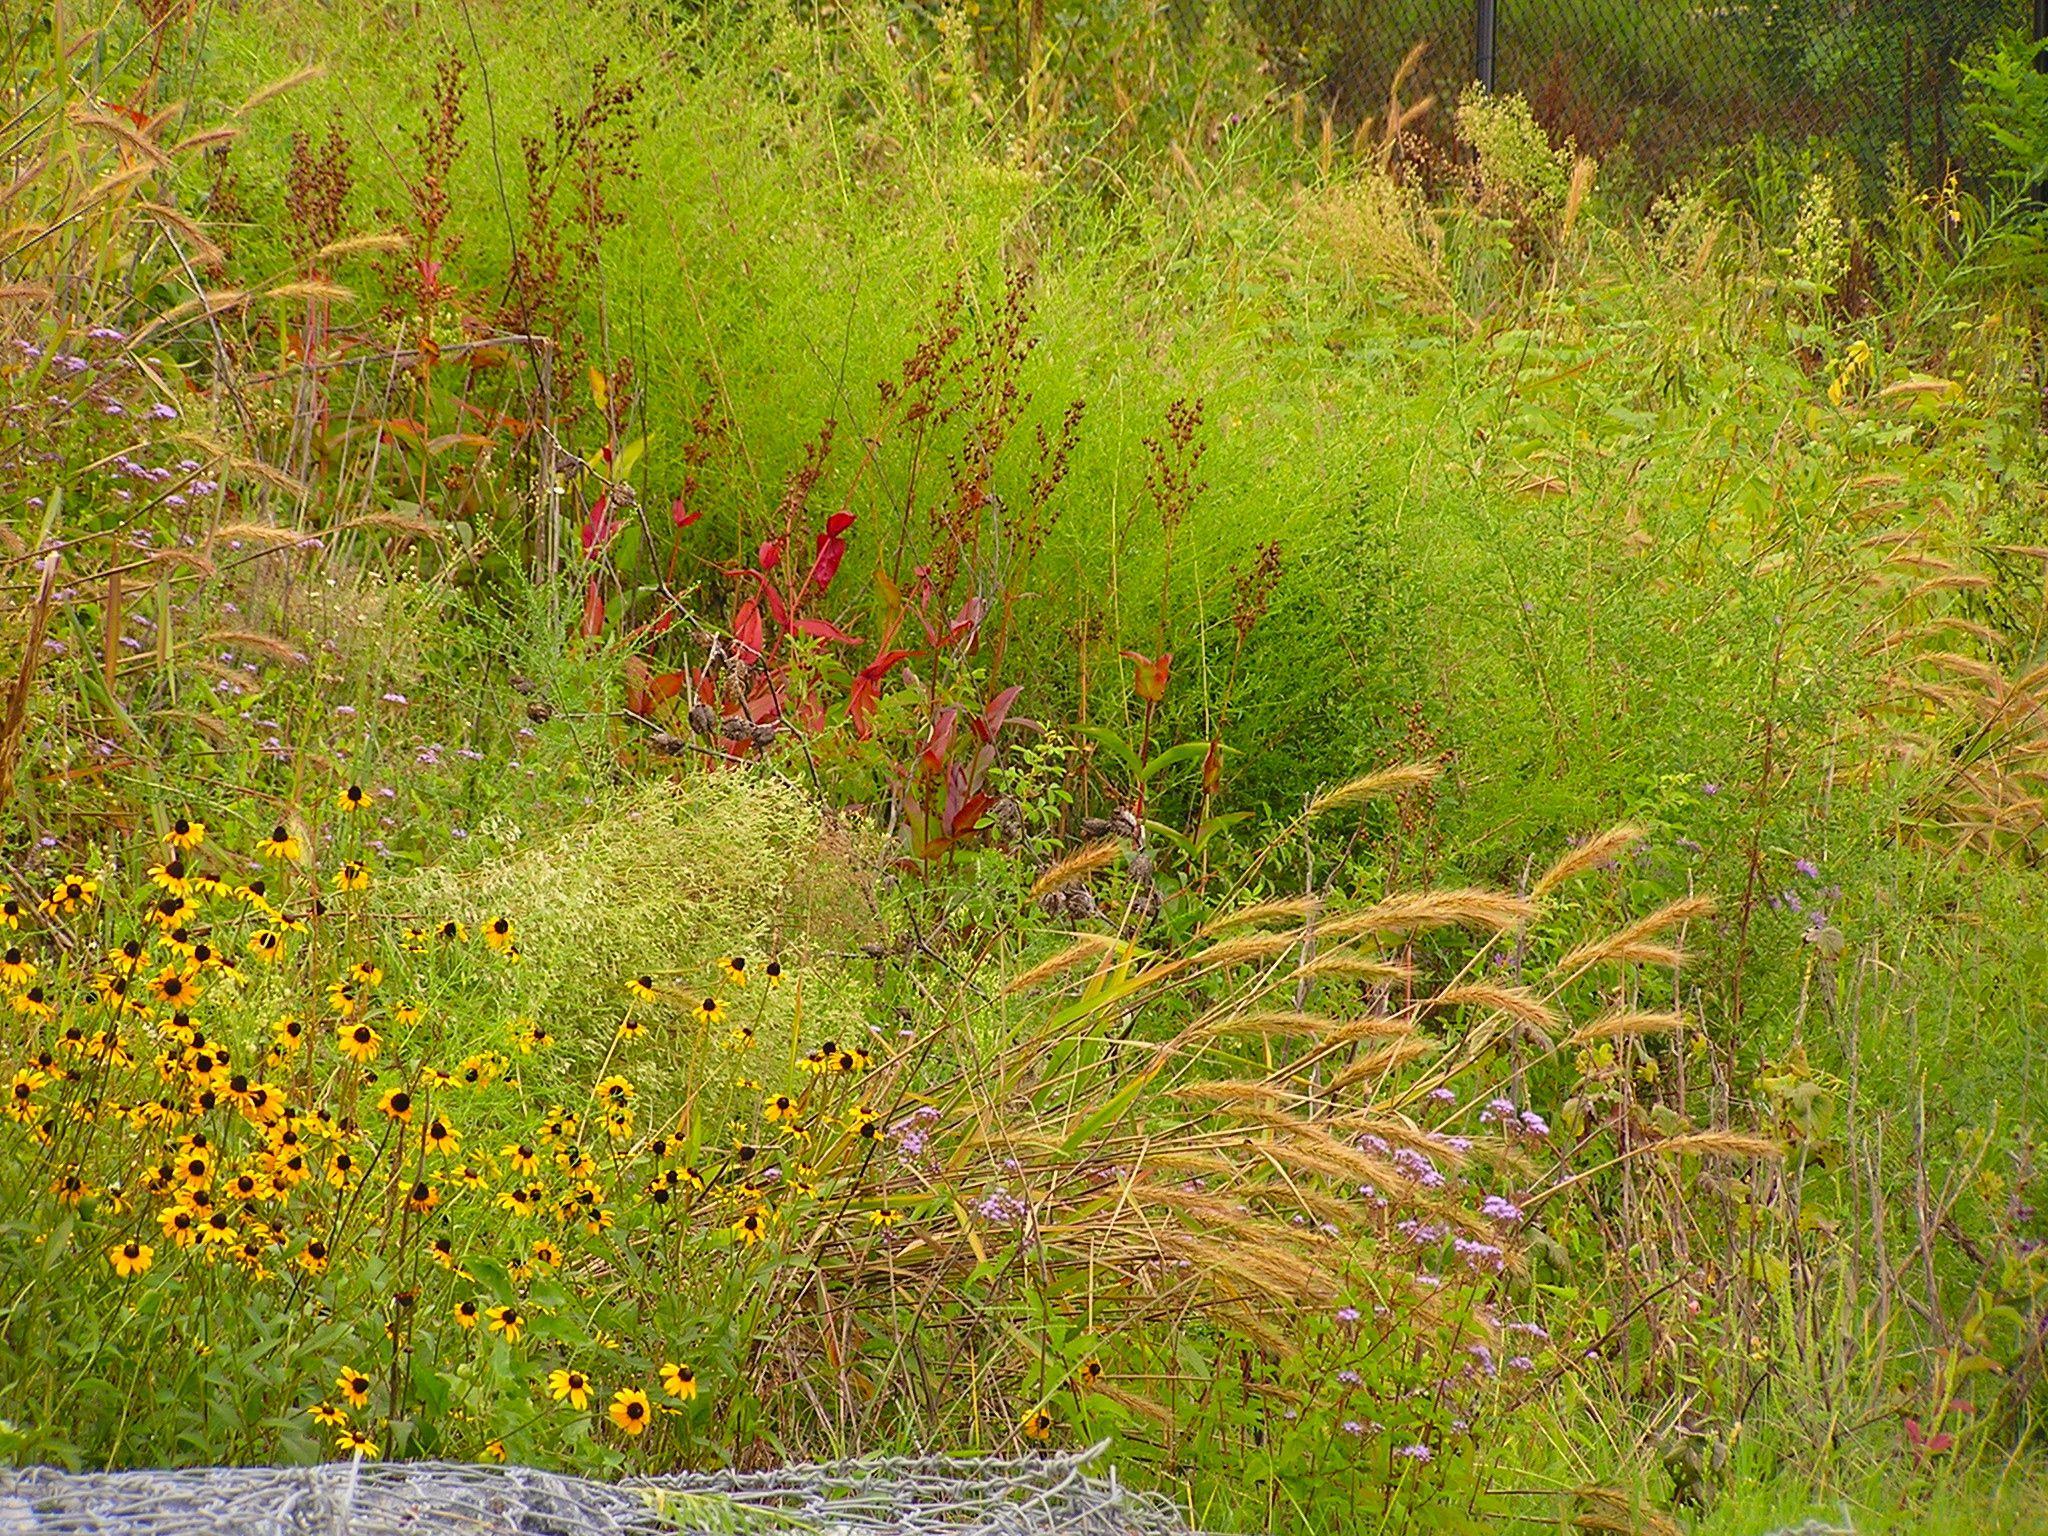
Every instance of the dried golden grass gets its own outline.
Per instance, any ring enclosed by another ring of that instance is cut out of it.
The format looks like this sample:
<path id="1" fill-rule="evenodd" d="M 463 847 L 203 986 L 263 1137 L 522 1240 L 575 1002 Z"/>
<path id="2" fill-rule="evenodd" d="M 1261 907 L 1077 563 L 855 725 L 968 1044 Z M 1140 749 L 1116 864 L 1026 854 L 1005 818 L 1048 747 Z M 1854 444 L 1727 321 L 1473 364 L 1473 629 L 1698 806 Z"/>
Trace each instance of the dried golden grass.
<path id="1" fill-rule="evenodd" d="M 1687 1022 L 1682 1014 L 1673 1012 L 1617 1011 L 1602 1016 L 1587 1023 L 1571 1033 L 1563 1043 L 1574 1047 L 1609 1040 L 1671 1034 L 1681 1031 Z"/>
<path id="2" fill-rule="evenodd" d="M 1034 900 L 1081 883 L 1115 862 L 1120 852 L 1120 845 L 1113 840 L 1103 840 L 1080 849 L 1056 862 L 1041 874 L 1031 887 L 1030 896 Z"/>
<path id="3" fill-rule="evenodd" d="M 1375 799 L 1408 792 L 1429 786 L 1442 774 L 1442 763 L 1416 762 L 1382 769 L 1357 777 L 1318 796 L 1308 807 L 1306 815 L 1313 818 L 1338 809 L 1362 804 Z"/>
<path id="4" fill-rule="evenodd" d="M 1649 942 L 1662 933 L 1711 914 L 1715 905 L 1711 898 L 1697 895 L 1678 899 L 1608 935 L 1584 942 L 1565 955 L 1553 970 L 1558 977 L 1565 980 L 1602 962 L 1676 964 L 1676 950 Z"/>
<path id="5" fill-rule="evenodd" d="M 1661 1154 L 1694 1156 L 1716 1159 L 1739 1160 L 1754 1159 L 1775 1160 L 1784 1157 L 1784 1148 L 1778 1143 L 1767 1138 L 1726 1131 L 1709 1130 L 1683 1134 L 1654 1143 L 1654 1150 Z"/>
<path id="6" fill-rule="evenodd" d="M 1319 910 L 1322 903 L 1313 896 L 1262 902 L 1211 918 L 1196 930 L 1197 937 L 1206 937 L 1229 928 L 1283 921 L 1299 925 Z"/>
<path id="7" fill-rule="evenodd" d="M 1609 830 L 1566 852 L 1538 879 L 1531 891 L 1532 898 L 1540 899 L 1551 891 L 1580 874 L 1618 859 L 1648 835 L 1645 829 L 1632 825 L 1622 825 Z"/>
<path id="8" fill-rule="evenodd" d="M 1071 945 L 1034 965 L 1010 981 L 1004 989 L 1007 996 L 1030 990 L 1084 963 L 1099 959 L 1117 946 L 1118 941 L 1107 935 L 1084 934 L 1078 937 Z"/>
<path id="9" fill-rule="evenodd" d="M 1390 896 L 1368 908 L 1327 919 L 1319 925 L 1318 934 L 1327 938 L 1413 932 L 1453 926 L 1496 933 L 1520 926 L 1536 916 L 1536 905 L 1531 900 L 1495 891 L 1471 888 Z"/>
<path id="10" fill-rule="evenodd" d="M 1431 1006 L 1477 1008 L 1499 1013 L 1522 1022 L 1548 1030 L 1555 1030 L 1562 1022 L 1561 1016 L 1537 995 L 1525 987 L 1488 983 L 1463 983 L 1444 988 L 1427 1000 Z"/>

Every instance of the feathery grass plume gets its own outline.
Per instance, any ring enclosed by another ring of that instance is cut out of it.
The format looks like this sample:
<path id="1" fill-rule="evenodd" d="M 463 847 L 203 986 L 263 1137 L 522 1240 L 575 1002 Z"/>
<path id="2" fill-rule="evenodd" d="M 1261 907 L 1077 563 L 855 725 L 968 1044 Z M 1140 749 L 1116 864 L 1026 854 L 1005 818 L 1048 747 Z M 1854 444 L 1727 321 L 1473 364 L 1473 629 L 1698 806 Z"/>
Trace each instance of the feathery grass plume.
<path id="1" fill-rule="evenodd" d="M 1527 988 L 1489 983 L 1468 983 L 1446 987 L 1424 1001 L 1430 1005 L 1444 1007 L 1459 1006 L 1486 1009 L 1547 1030 L 1553 1030 L 1563 1021 L 1557 1012 Z"/>
<path id="2" fill-rule="evenodd" d="M 1220 941 L 1186 958 L 1189 965 L 1203 968 L 1218 967 L 1273 958 L 1295 947 L 1302 942 L 1303 933 L 1296 931 L 1270 934 L 1250 934 Z"/>
<path id="3" fill-rule="evenodd" d="M 241 129 L 231 125 L 218 125 L 195 131 L 171 145 L 168 152 L 173 158 L 198 150 L 214 149 L 233 142 L 241 136 Z"/>
<path id="4" fill-rule="evenodd" d="M 1468 1159 L 1468 1154 L 1449 1141 L 1434 1136 L 1403 1119 L 1371 1111 L 1360 1111 L 1339 1115 L 1332 1123 L 1353 1134 L 1376 1136 L 1393 1147 L 1407 1147 L 1427 1154 L 1450 1167 L 1461 1167 Z"/>
<path id="5" fill-rule="evenodd" d="M 179 210 L 164 204 L 146 201 L 138 204 L 138 211 L 148 215 L 161 226 L 176 233 L 184 243 L 186 256 L 196 267 L 215 268 L 225 264 L 227 253 L 188 216 Z"/>
<path id="6" fill-rule="evenodd" d="M 314 252 L 311 259 L 318 266 L 357 255 L 372 254 L 398 254 L 408 249 L 411 243 L 405 234 L 398 232 L 378 232 L 348 236 L 331 242 Z"/>
<path id="7" fill-rule="evenodd" d="M 1696 895 L 1678 899 L 1608 935 L 1585 942 L 1564 955 L 1552 973 L 1563 979 L 1609 959 L 1637 963 L 1676 963 L 1677 951 L 1649 942 L 1667 930 L 1712 913 L 1715 904 L 1708 896 Z"/>
<path id="8" fill-rule="evenodd" d="M 1651 1144 L 1657 1152 L 1670 1155 L 1686 1155 L 1730 1160 L 1757 1159 L 1775 1160 L 1784 1157 L 1784 1149 L 1780 1144 L 1767 1138 L 1733 1132 L 1708 1130 L 1683 1134 Z"/>
<path id="9" fill-rule="evenodd" d="M 1437 1053 L 1441 1048 L 1440 1043 L 1425 1037 L 1414 1036 L 1390 1044 L 1359 1058 L 1336 1075 L 1328 1085 L 1331 1091 L 1340 1091 L 1362 1082 L 1377 1078 L 1400 1067 Z"/>
<path id="10" fill-rule="evenodd" d="M 1009 982 L 1004 989 L 1007 996 L 1029 990 L 1087 961 L 1098 958 L 1116 946 L 1119 941 L 1107 935 L 1084 934 L 1068 947 L 1033 966 Z"/>
<path id="11" fill-rule="evenodd" d="M 1617 859 L 1649 834 L 1646 829 L 1632 825 L 1623 825 L 1611 829 L 1566 852 L 1540 877 L 1531 890 L 1531 896 L 1539 900 L 1549 892 L 1579 874 Z"/>
<path id="12" fill-rule="evenodd" d="M 263 85 L 230 114 L 239 118 L 247 115 L 269 101 L 325 75 L 325 65 L 315 64 Z"/>
<path id="13" fill-rule="evenodd" d="M 1685 1016 L 1676 1012 L 1619 1011 L 1609 1013 L 1587 1023 L 1571 1033 L 1564 1042 L 1566 1046 L 1579 1046 L 1606 1040 L 1671 1034 L 1682 1030 L 1686 1023 Z"/>
<path id="14" fill-rule="evenodd" d="M 1413 1019 L 1368 1015 L 1333 1021 L 1322 1033 L 1321 1044 L 1333 1048 L 1368 1040 L 1391 1040 L 1408 1038 L 1417 1032 Z"/>
<path id="15" fill-rule="evenodd" d="M 1569 240 L 1584 204 L 1591 191 L 1598 167 L 1597 161 L 1590 156 L 1580 155 L 1575 159 L 1565 198 L 1560 224 L 1560 240 Z"/>
<path id="16" fill-rule="evenodd" d="M 340 530 L 375 529 L 438 542 L 445 542 L 447 535 L 441 527 L 427 520 L 391 512 L 370 512 L 348 519 L 336 526 Z"/>
<path id="17" fill-rule="evenodd" d="M 238 455 L 229 459 L 229 466 L 237 473 L 262 482 L 289 495 L 302 499 L 311 496 L 310 487 L 285 471 L 256 458 Z M 308 534 L 308 538 L 317 538 L 318 534 Z"/>
<path id="18" fill-rule="evenodd" d="M 1685 1536 L 1680 1527 L 1670 1519 L 1624 1491 L 1605 1487 L 1587 1486 L 1574 1490 L 1574 1497 L 1584 1506 L 1571 1517 L 1574 1528 L 1601 1536 Z"/>
<path id="19" fill-rule="evenodd" d="M 1320 1035 L 1338 1022 L 1322 1015 L 1288 1010 L 1260 1010 L 1240 1012 L 1230 1007 L 1221 1007 L 1196 1020 L 1182 1035 L 1183 1040 L 1208 1039 L 1242 1034 L 1264 1036 Z"/>
<path id="20" fill-rule="evenodd" d="M 317 532 L 307 529 L 280 525 L 249 522 L 237 522 L 218 526 L 212 533 L 209 543 L 262 543 L 278 545 L 297 545 L 311 542 L 319 537 Z"/>
<path id="21" fill-rule="evenodd" d="M 0 284 L 0 304 L 23 304 L 36 305 L 50 303 L 54 298 L 54 291 L 45 285 L 34 283 Z"/>
<path id="22" fill-rule="evenodd" d="M 1312 980 L 1328 977 L 1379 982 L 1400 982 L 1412 980 L 1416 973 L 1413 966 L 1406 963 L 1338 952 L 1320 954 L 1296 969 L 1295 976 Z"/>
<path id="23" fill-rule="evenodd" d="M 1373 799 L 1427 786 L 1441 776 L 1442 764 L 1437 762 L 1417 762 L 1386 768 L 1362 775 L 1319 795 L 1308 807 L 1306 816 L 1312 818 L 1343 807 L 1360 804 Z"/>
<path id="24" fill-rule="evenodd" d="M 131 123 L 114 115 L 88 107 L 81 103 L 73 103 L 65 114 L 73 126 L 99 134 L 112 140 L 130 153 L 159 167 L 167 167 L 172 163 L 164 150 Z"/>
<path id="25" fill-rule="evenodd" d="M 1196 937 L 1205 937 L 1232 927 L 1283 921 L 1300 924 L 1321 908 L 1320 898 L 1298 897 L 1263 902 L 1210 918 L 1196 929 Z"/>
<path id="26" fill-rule="evenodd" d="M 222 645 L 257 651 L 283 663 L 302 664 L 307 658 L 304 652 L 284 639 L 257 631 L 241 630 L 212 630 L 202 637 L 205 644 L 218 646 Z"/>
<path id="27" fill-rule="evenodd" d="M 1298 1095 L 1275 1084 L 1253 1080 L 1231 1079 L 1186 1084 L 1167 1090 L 1166 1097 L 1179 1102 L 1203 1102 L 1219 1104 L 1257 1103 L 1276 1104 L 1295 1101 Z"/>
<path id="28" fill-rule="evenodd" d="M 303 301 L 319 301 L 344 304 L 353 302 L 357 296 L 353 290 L 335 283 L 317 280 L 300 280 L 281 284 L 263 291 L 259 297 L 290 302 Z"/>
<path id="29" fill-rule="evenodd" d="M 1120 845 L 1112 839 L 1106 839 L 1082 848 L 1056 862 L 1041 874 L 1031 887 L 1030 896 L 1034 900 L 1085 881 L 1097 872 L 1115 862 L 1120 852 Z"/>
<path id="30" fill-rule="evenodd" d="M 1361 910 L 1325 920 L 1317 929 L 1321 938 L 1332 939 L 1369 934 L 1421 931 L 1455 925 L 1481 931 L 1503 932 L 1531 920 L 1537 912 L 1533 901 L 1499 892 L 1472 888 L 1391 896 Z"/>

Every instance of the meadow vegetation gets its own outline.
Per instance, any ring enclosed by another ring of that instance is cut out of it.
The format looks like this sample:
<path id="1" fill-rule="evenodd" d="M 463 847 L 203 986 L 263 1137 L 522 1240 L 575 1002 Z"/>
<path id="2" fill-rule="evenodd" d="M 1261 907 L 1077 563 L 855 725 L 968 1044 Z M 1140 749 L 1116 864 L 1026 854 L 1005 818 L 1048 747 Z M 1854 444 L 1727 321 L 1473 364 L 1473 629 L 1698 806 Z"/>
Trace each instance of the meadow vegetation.
<path id="1" fill-rule="evenodd" d="M 1137 15 L 1032 45 L 951 10 L 491 0 L 409 7 L 146 3 L 17 7 L 0 42 L 0 996 L 0 1455 L 74 1465 L 489 1457 L 595 1472 L 1094 1443 L 1213 1530 L 1751 1532 L 1812 1515 L 1888 1530 L 2048 1529 L 2043 854 L 2048 588 L 2038 80 L 2018 39 L 1970 61 L 1976 177 L 1927 185 L 1829 141 L 1752 143 L 1648 194 L 1510 96 L 1431 96 L 1393 59 L 1369 122 L 1340 120 L 1227 13 Z"/>

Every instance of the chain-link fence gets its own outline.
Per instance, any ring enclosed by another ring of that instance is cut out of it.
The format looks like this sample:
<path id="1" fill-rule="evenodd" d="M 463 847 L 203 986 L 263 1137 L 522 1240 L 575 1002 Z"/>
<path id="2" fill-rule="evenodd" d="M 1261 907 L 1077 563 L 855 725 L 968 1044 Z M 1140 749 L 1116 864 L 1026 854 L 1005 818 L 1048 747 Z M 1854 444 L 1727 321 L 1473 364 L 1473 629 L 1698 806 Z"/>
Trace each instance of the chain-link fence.
<path id="1" fill-rule="evenodd" d="M 1624 143 L 1640 165 L 1665 170 L 1751 137 L 1826 138 L 1874 168 L 1888 154 L 1904 154 L 1917 180 L 1938 181 L 1958 160 L 1961 58 L 2007 31 L 2048 30 L 2048 0 L 1237 0 L 1247 20 L 1291 68 L 1316 81 L 1337 113 L 1348 120 L 1387 112 L 1389 85 L 1411 47 L 1428 44 L 1401 89 L 1407 103 L 1433 93 L 1445 107 L 1474 79 L 1525 95 L 1546 127 L 1603 156 Z"/>

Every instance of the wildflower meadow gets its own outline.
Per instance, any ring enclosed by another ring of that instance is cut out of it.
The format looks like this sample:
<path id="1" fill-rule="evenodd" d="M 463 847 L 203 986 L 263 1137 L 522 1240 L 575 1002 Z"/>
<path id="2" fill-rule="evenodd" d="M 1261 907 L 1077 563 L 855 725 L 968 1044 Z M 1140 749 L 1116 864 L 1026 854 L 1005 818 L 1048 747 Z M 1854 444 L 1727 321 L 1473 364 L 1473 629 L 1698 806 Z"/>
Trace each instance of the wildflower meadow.
<path id="1" fill-rule="evenodd" d="M 434 1461 L 523 1465 L 602 1478 L 928 1452 L 1032 1457 L 1093 1446 L 1198 1531 L 1687 1533 L 2048 1531 L 2048 939 L 2041 922 L 2048 755 L 2048 241 L 2035 43 L 2017 29 L 1963 59 L 1963 130 L 1945 174 L 1821 135 L 1760 137 L 1675 171 L 1513 94 L 1418 95 L 1411 53 L 1361 115 L 1233 8 L 1098 7 L 1023 24 L 973 6 L 425 0 L 410 6 L 35 0 L 0 16 L 0 1461 L 76 1469 Z"/>

